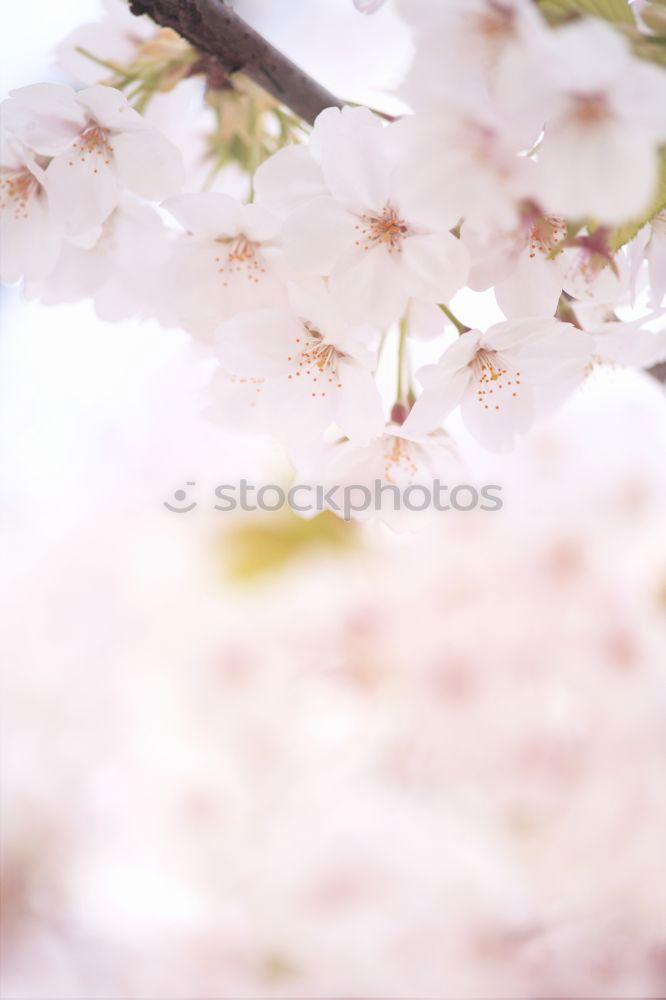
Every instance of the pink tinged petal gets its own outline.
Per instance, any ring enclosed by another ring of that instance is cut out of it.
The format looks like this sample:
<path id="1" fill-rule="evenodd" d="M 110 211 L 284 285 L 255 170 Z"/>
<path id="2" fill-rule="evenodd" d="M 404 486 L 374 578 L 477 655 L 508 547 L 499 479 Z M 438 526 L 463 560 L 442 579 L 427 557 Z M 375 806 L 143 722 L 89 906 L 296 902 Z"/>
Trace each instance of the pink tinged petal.
<path id="1" fill-rule="evenodd" d="M 338 360 L 337 369 L 337 382 L 328 389 L 333 399 L 333 413 L 335 421 L 350 439 L 360 444 L 365 444 L 382 433 L 385 423 L 381 397 L 372 373 L 360 364 L 344 357 Z"/>
<path id="2" fill-rule="evenodd" d="M 330 340 L 344 353 L 367 368 L 374 368 L 376 364 L 377 352 L 380 336 L 378 328 L 367 324 L 347 324 L 336 328 L 332 333 Z"/>
<path id="3" fill-rule="evenodd" d="M 448 302 L 459 289 L 465 285 L 468 276 L 470 259 L 468 250 L 461 241 L 446 231 L 445 233 L 409 236 L 402 241 L 402 263 L 412 274 L 413 296 L 436 302 Z"/>
<path id="4" fill-rule="evenodd" d="M 408 434 L 421 433 L 433 430 L 442 422 L 461 401 L 472 379 L 472 372 L 468 367 L 450 372 L 443 372 L 436 366 L 428 366 L 422 372 L 425 388 L 416 401 L 404 425 L 404 429 Z"/>
<path id="5" fill-rule="evenodd" d="M 287 262 L 296 270 L 308 274 L 329 275 L 341 255 L 355 244 L 357 218 L 341 207 L 331 197 L 321 197 L 296 210 L 286 219 L 282 232 L 282 236 Z"/>
<path id="6" fill-rule="evenodd" d="M 289 446 L 320 440 L 327 429 L 333 422 L 334 401 L 332 395 L 327 393 L 323 395 L 309 381 L 283 375 L 278 379 L 269 379 L 266 385 L 266 396 L 271 416 L 271 432 Z"/>
<path id="7" fill-rule="evenodd" d="M 211 402 L 206 414 L 210 419 L 227 427 L 234 432 L 257 434 L 269 432 L 271 428 L 271 413 L 267 404 L 265 383 L 260 380 L 244 379 L 219 369 L 214 375 L 210 387 Z"/>
<path id="8" fill-rule="evenodd" d="M 616 225 L 640 215 L 647 208 L 656 190 L 658 171 L 656 143 L 630 122 L 610 121 L 586 127 L 567 122 L 547 128 L 539 157 L 537 175 L 537 195 L 557 214 L 572 218 L 592 217 L 601 222 Z"/>
<path id="9" fill-rule="evenodd" d="M 56 265 L 61 244 L 61 237 L 54 227 L 44 192 L 35 192 L 28 200 L 23 210 L 18 212 L 11 202 L 0 210 L 0 279 L 4 282 L 12 282 L 24 277 L 28 279 L 39 279 L 47 275 Z"/>
<path id="10" fill-rule="evenodd" d="M 640 329 L 636 324 L 626 323 L 607 323 L 594 338 L 594 355 L 604 361 L 624 365 L 640 367 L 648 367 L 666 361 L 666 331 L 656 332 Z"/>
<path id="11" fill-rule="evenodd" d="M 539 382 L 581 380 L 592 357 L 593 340 L 589 335 L 567 324 L 561 324 L 562 329 L 554 333 L 536 337 L 525 343 L 512 355 L 515 364 L 525 377 L 533 382 Z"/>
<path id="12" fill-rule="evenodd" d="M 383 456 L 388 436 L 384 435 L 377 441 L 373 441 L 370 445 L 362 446 L 348 441 L 335 445 L 324 477 L 327 483 L 345 485 L 355 483 L 365 484 L 383 478 Z"/>
<path id="13" fill-rule="evenodd" d="M 239 234 L 242 204 L 228 195 L 216 192 L 206 192 L 180 195 L 169 199 L 162 206 L 176 219 L 185 230 L 197 236 L 215 238 L 220 235 L 233 236 Z"/>
<path id="14" fill-rule="evenodd" d="M 551 74 L 562 88 L 575 92 L 598 92 L 607 88 L 623 72 L 630 71 L 631 55 L 626 41 L 617 31 L 598 19 L 585 19 L 560 28 L 548 38 L 550 51 L 545 53 L 550 57 L 544 66 L 545 76 Z"/>
<path id="15" fill-rule="evenodd" d="M 383 128 L 380 118 L 365 107 L 354 107 L 346 106 L 341 109 L 335 108 L 326 108 L 316 118 L 313 131 L 308 144 L 308 150 L 318 165 L 324 157 L 324 143 L 342 136 L 350 139 L 361 130 L 379 130 Z"/>
<path id="16" fill-rule="evenodd" d="M 300 145 L 291 145 L 280 150 L 261 164 L 254 175 L 254 187 L 256 203 L 270 208 L 279 213 L 287 213 L 300 207 L 317 197 L 327 195 L 327 191 L 320 168 L 312 158 L 307 147 Z"/>
<path id="17" fill-rule="evenodd" d="M 280 221 L 277 215 L 263 206 L 255 204 L 242 205 L 240 222 L 242 231 L 249 239 L 259 242 L 277 239 L 280 227 Z"/>
<path id="18" fill-rule="evenodd" d="M 554 316 L 562 289 L 563 277 L 563 267 L 558 259 L 549 260 L 544 254 L 538 252 L 531 258 L 529 252 L 523 252 L 509 277 L 495 284 L 495 295 L 498 304 L 507 317 L 536 316 Z"/>
<path id="19" fill-rule="evenodd" d="M 471 330 L 457 337 L 441 356 L 436 366 L 427 366 L 416 373 L 424 388 L 428 383 L 428 379 L 434 376 L 435 371 L 450 373 L 465 368 L 474 358 L 483 339 L 483 335 L 477 330 Z"/>
<path id="20" fill-rule="evenodd" d="M 119 175 L 124 185 L 135 194 L 148 199 L 160 201 L 171 196 L 181 188 L 185 179 L 185 171 L 181 155 L 177 148 L 163 134 L 151 129 L 145 129 L 140 131 L 120 133 L 112 137 L 112 148 Z"/>
<path id="21" fill-rule="evenodd" d="M 118 203 L 122 191 L 112 157 L 103 151 L 82 152 L 72 149 L 53 158 L 46 171 L 47 187 L 49 202 L 54 219 L 70 235 L 82 234 L 101 224 L 110 214 Z"/>
<path id="22" fill-rule="evenodd" d="M 518 320 L 511 320 L 493 325 L 481 337 L 481 346 L 495 351 L 514 350 L 540 337 L 550 334 L 557 336 L 561 331 L 570 328 L 558 320 L 550 317 L 537 316 Z"/>
<path id="23" fill-rule="evenodd" d="M 315 276 L 301 278 L 300 282 L 288 282 L 288 296 L 291 307 L 296 315 L 305 320 L 324 337 L 326 341 L 339 346 L 340 339 L 346 331 L 348 325 L 341 312 L 338 304 L 331 294 L 325 279 Z"/>
<path id="24" fill-rule="evenodd" d="M 523 384 L 515 392 L 494 392 L 492 396 L 486 394 L 478 398 L 479 381 L 474 380 L 465 393 L 461 403 L 461 413 L 464 424 L 472 435 L 487 449 L 495 451 L 509 450 L 513 445 L 517 434 L 526 432 L 533 425 L 535 412 L 533 391 L 530 387 Z"/>
<path id="25" fill-rule="evenodd" d="M 124 94 L 113 88 L 99 84 L 80 90 L 76 95 L 76 101 L 84 109 L 87 118 L 91 118 L 103 127 L 114 131 L 137 130 L 148 128 L 144 118 L 130 106 Z"/>
<path id="26" fill-rule="evenodd" d="M 343 122 L 340 128 L 331 128 L 321 138 L 321 164 L 325 182 L 332 196 L 351 212 L 362 213 L 369 210 L 379 212 L 390 202 L 392 163 L 386 152 L 382 128 L 367 125 L 364 117 L 352 131 L 344 126 L 345 116 L 341 115 Z"/>
<path id="27" fill-rule="evenodd" d="M 85 126 L 87 118 L 85 112 L 76 102 L 74 92 L 70 87 L 53 84 L 36 84 L 10 91 L 10 97 L 0 105 L 3 126 L 36 152 L 48 156 L 57 155 L 74 141 Z"/>
<path id="28" fill-rule="evenodd" d="M 273 309 L 264 309 L 240 314 L 218 326 L 215 337 L 216 352 L 223 368 L 239 376 L 256 377 L 286 376 L 296 369 L 296 359 L 305 342 L 306 332 L 302 324 L 290 312 Z"/>
<path id="29" fill-rule="evenodd" d="M 384 245 L 366 250 L 354 247 L 348 250 L 337 262 L 331 273 L 329 282 L 332 293 L 338 298 L 351 322 L 369 322 L 381 328 L 386 327 L 399 318 L 406 308 L 413 285 L 412 275 L 401 263 L 398 253 L 389 254 Z"/>

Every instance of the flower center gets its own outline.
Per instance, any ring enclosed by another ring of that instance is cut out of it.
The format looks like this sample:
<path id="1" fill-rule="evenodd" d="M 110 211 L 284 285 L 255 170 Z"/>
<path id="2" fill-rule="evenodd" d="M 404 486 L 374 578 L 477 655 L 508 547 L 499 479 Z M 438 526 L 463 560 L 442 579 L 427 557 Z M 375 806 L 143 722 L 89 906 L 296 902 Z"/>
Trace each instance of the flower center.
<path id="1" fill-rule="evenodd" d="M 480 12 L 476 19 L 477 28 L 480 35 L 490 41 L 501 40 L 512 35 L 514 31 L 515 12 L 511 7 L 496 0 L 489 0 L 484 10 Z"/>
<path id="2" fill-rule="evenodd" d="M 101 158 L 105 165 L 109 165 L 113 154 L 113 148 L 109 141 L 109 132 L 96 124 L 92 123 L 86 127 L 72 146 L 72 153 L 73 159 L 69 161 L 69 166 L 74 166 L 74 157 L 78 156 L 80 162 L 85 163 L 89 160 L 99 163 Z M 98 173 L 98 167 L 94 166 L 93 172 Z"/>
<path id="3" fill-rule="evenodd" d="M 321 333 L 307 321 L 302 321 L 305 335 L 295 339 L 296 347 L 286 359 L 296 370 L 288 374 L 288 379 L 293 380 L 297 378 L 302 382 L 311 382 L 311 397 L 326 397 L 329 387 L 342 388 L 342 384 L 338 380 L 338 360 L 346 355 L 330 344 L 326 343 Z"/>
<path id="4" fill-rule="evenodd" d="M 260 276 L 266 272 L 265 262 L 258 250 L 258 244 L 249 240 L 244 234 L 231 238 L 219 237 L 216 242 L 225 245 L 226 251 L 224 255 L 214 256 L 215 263 L 219 265 L 218 270 L 224 276 L 223 285 L 228 287 L 229 279 L 232 275 L 245 274 L 247 280 L 255 284 L 259 284 Z"/>
<path id="5" fill-rule="evenodd" d="M 13 210 L 15 220 L 27 219 L 29 215 L 29 199 L 41 189 L 38 181 L 27 168 L 24 167 L 17 171 L 3 171 L 0 175 L 0 210 Z"/>
<path id="6" fill-rule="evenodd" d="M 554 216 L 543 216 L 534 223 L 530 230 L 529 243 L 529 258 L 534 258 L 538 252 L 547 257 L 558 248 L 566 236 L 566 222 Z"/>
<path id="7" fill-rule="evenodd" d="M 592 94 L 574 94 L 571 95 L 573 99 L 572 116 L 573 120 L 578 124 L 585 125 L 591 125 L 600 123 L 610 117 L 610 111 L 607 100 L 606 95 L 602 93 Z"/>
<path id="8" fill-rule="evenodd" d="M 394 251 L 400 253 L 402 240 L 409 234 L 409 227 L 398 215 L 397 211 L 387 203 L 381 215 L 364 214 L 360 216 L 360 221 L 355 227 L 359 234 L 359 238 L 355 241 L 355 245 L 361 247 L 366 251 L 377 246 L 384 246 L 390 254 Z"/>
<path id="9" fill-rule="evenodd" d="M 393 484 L 396 478 L 408 476 L 410 483 L 418 468 L 414 459 L 411 444 L 402 438 L 392 436 L 388 439 L 384 452 L 384 476 L 387 482 Z"/>
<path id="10" fill-rule="evenodd" d="M 482 348 L 476 354 L 469 365 L 477 381 L 476 394 L 477 400 L 484 409 L 500 410 L 502 406 L 502 396 L 506 397 L 510 393 L 512 397 L 517 397 L 520 384 L 520 371 L 513 372 L 503 366 L 502 360 L 498 352 L 486 350 Z"/>

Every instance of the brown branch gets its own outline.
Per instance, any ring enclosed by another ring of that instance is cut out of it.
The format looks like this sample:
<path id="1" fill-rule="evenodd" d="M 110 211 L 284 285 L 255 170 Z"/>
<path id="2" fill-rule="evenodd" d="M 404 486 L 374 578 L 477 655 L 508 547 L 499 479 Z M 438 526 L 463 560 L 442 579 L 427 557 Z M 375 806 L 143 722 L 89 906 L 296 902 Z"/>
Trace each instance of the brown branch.
<path id="1" fill-rule="evenodd" d="M 666 383 L 666 362 L 664 362 L 656 365 L 649 369 L 648 368 L 648 373 L 650 374 L 659 381 Z"/>
<path id="2" fill-rule="evenodd" d="M 303 119 L 311 124 L 322 110 L 328 107 L 342 107 L 341 102 L 255 31 L 221 0 L 130 0 L 130 10 L 137 15 L 148 14 L 157 24 L 173 29 L 201 52 L 214 58 L 226 73 L 240 71 Z"/>

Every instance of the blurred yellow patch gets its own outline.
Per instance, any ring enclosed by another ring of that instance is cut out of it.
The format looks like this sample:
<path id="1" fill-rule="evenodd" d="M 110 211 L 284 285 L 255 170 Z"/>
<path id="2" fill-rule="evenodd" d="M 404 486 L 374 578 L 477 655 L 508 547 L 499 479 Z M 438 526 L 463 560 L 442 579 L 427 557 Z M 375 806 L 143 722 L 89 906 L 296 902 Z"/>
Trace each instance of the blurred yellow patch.
<path id="1" fill-rule="evenodd" d="M 236 581 L 247 581 L 264 574 L 281 570 L 292 560 L 319 549 L 346 551 L 358 546 L 360 542 L 360 534 L 356 524 L 342 520 L 328 510 L 310 519 L 303 519 L 288 509 L 264 516 L 255 516 L 227 531 L 221 539 L 219 551 L 226 576 Z"/>

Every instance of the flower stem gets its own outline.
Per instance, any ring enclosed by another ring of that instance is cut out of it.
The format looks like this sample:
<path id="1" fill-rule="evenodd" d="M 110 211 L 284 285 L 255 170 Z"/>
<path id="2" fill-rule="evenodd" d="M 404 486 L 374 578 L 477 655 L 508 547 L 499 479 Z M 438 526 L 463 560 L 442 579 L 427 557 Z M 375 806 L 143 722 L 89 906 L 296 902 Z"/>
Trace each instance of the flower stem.
<path id="1" fill-rule="evenodd" d="M 400 318 L 399 327 L 398 358 L 397 383 L 396 394 L 397 402 L 401 404 L 405 402 L 405 363 L 407 342 L 408 326 L 407 313 Z"/>
<path id="2" fill-rule="evenodd" d="M 439 307 L 444 314 L 454 326 L 457 329 L 459 336 L 469 331 L 471 328 L 462 323 L 445 304 L 440 303 Z"/>
<path id="3" fill-rule="evenodd" d="M 122 87 L 136 78 L 134 74 L 127 73 L 123 68 L 112 62 L 104 60 L 100 58 L 81 46 L 76 46 L 75 51 L 92 61 L 98 65 L 111 71 L 123 80 Z"/>

